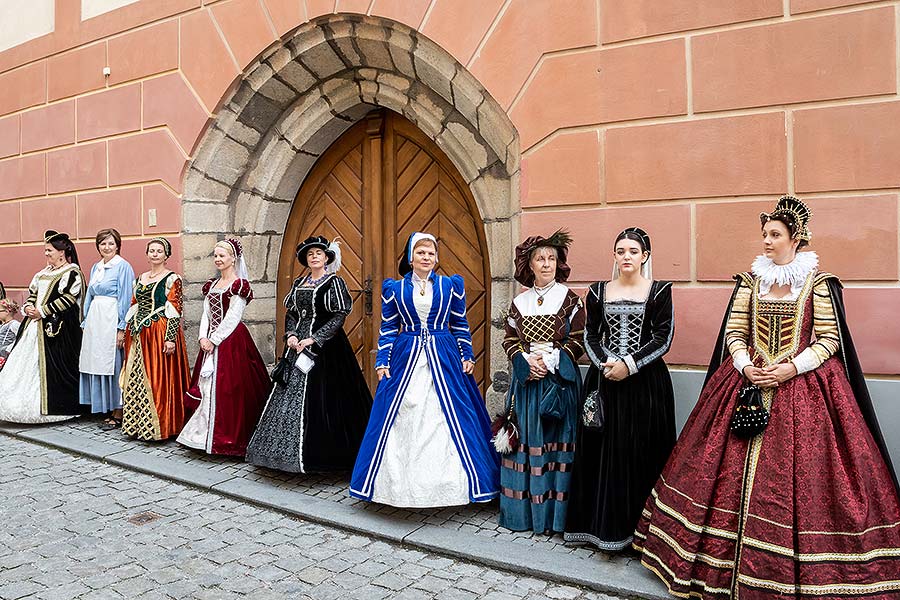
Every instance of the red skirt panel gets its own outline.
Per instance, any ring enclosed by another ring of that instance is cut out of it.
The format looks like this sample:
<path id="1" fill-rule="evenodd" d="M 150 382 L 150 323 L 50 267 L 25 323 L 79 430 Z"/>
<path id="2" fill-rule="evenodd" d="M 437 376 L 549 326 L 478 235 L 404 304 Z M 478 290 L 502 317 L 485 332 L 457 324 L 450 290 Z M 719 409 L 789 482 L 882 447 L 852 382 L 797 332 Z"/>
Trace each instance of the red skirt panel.
<path id="1" fill-rule="evenodd" d="M 212 454 L 244 456 L 250 438 L 255 430 L 272 385 L 267 370 L 259 352 L 245 324 L 240 322 L 235 329 L 217 348 L 215 382 L 213 421 Z M 199 406 L 198 382 L 205 354 L 201 349 L 198 355 L 193 372 L 190 389 L 195 392 L 184 396 L 190 414 Z"/>
<path id="2" fill-rule="evenodd" d="M 660 576 L 673 594 L 686 597 L 763 599 L 780 598 L 855 598 L 900 599 L 900 502 L 887 467 L 857 405 L 840 361 L 834 356 L 817 369 L 794 378 L 764 396 L 772 414 L 767 429 L 753 440 L 743 440 L 730 433 L 729 423 L 743 379 L 729 362 L 722 365 L 709 381 L 645 507 L 635 534 L 635 547 L 642 552 L 642 563 Z"/>

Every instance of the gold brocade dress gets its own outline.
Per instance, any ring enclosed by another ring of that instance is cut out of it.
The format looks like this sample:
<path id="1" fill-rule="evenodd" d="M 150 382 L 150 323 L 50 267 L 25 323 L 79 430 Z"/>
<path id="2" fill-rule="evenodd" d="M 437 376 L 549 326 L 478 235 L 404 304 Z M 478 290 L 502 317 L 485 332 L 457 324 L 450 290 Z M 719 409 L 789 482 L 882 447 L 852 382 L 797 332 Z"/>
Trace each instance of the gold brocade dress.
<path id="1" fill-rule="evenodd" d="M 861 598 L 885 600 L 900 598 L 900 501 L 888 458 L 843 317 L 840 284 L 834 274 L 811 272 L 794 300 L 761 298 L 758 279 L 742 272 L 731 301 L 721 341 L 735 363 L 726 360 L 713 370 L 663 472 L 647 502 L 636 531 L 634 545 L 642 554 L 642 563 L 658 575 L 675 596 L 754 600 L 796 598 Z M 764 389 L 763 400 L 771 415 L 767 429 L 749 440 L 735 436 L 729 429 L 739 390 L 745 381 L 739 369 L 743 364 L 770 365 L 791 360 L 799 374 L 775 388 Z"/>

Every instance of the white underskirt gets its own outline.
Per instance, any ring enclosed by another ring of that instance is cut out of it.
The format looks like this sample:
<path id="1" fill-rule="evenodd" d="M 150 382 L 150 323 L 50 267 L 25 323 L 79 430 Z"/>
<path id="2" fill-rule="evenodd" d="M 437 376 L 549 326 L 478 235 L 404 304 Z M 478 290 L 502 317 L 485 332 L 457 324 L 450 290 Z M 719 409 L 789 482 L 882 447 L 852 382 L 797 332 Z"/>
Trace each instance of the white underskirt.
<path id="1" fill-rule="evenodd" d="M 58 422 L 72 418 L 71 416 L 49 416 L 41 414 L 42 403 L 40 361 L 38 343 L 38 327 L 43 321 L 35 322 L 29 318 L 20 326 L 25 328 L 25 332 L 9 356 L 0 374 L 0 421 L 30 424 Z"/>
<path id="2" fill-rule="evenodd" d="M 393 425 L 388 434 L 383 457 L 374 482 L 372 501 L 398 507 L 421 508 L 463 505 L 470 503 L 468 478 L 454 443 L 435 388 L 425 352 L 421 351 L 413 369 L 409 385 L 403 398 Z"/>
<path id="3" fill-rule="evenodd" d="M 176 441 L 188 447 L 212 453 L 212 425 L 214 418 L 214 406 L 216 371 L 218 347 L 212 354 L 213 366 L 213 372 L 207 377 L 199 377 L 199 386 L 201 393 L 201 401 L 199 406 L 183 428 Z"/>

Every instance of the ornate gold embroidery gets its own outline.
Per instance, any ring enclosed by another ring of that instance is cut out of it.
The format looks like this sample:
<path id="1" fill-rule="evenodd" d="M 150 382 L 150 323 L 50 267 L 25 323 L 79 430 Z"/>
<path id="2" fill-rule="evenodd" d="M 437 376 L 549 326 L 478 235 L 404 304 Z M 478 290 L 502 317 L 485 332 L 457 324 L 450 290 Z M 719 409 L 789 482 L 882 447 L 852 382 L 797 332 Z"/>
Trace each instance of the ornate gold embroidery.
<path id="1" fill-rule="evenodd" d="M 815 277 L 812 272 L 807 278 L 796 300 L 764 300 L 759 298 L 759 279 L 754 280 L 752 292 L 752 312 L 751 316 L 753 348 L 764 360 L 767 365 L 776 364 L 797 355 L 801 341 L 801 329 L 806 309 L 806 302 L 813 288 Z"/>
<path id="2" fill-rule="evenodd" d="M 132 345 L 123 374 L 123 419 L 121 429 L 123 434 L 135 437 L 141 440 L 161 440 L 161 434 L 159 420 L 152 392 L 147 381 L 144 365 L 142 346 L 139 335 L 135 335 L 132 339 Z"/>

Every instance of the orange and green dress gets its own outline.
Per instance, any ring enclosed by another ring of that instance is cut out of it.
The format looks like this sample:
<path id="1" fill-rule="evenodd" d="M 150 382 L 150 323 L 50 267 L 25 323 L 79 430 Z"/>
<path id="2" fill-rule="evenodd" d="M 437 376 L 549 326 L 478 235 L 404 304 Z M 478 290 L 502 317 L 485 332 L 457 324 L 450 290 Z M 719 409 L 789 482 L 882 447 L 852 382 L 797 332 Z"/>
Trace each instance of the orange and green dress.
<path id="1" fill-rule="evenodd" d="M 125 364 L 121 376 L 123 415 L 122 431 L 127 435 L 143 440 L 161 440 L 177 435 L 182 429 L 185 419 L 183 396 L 189 386 L 190 374 L 181 320 L 183 309 L 183 285 L 180 276 L 173 272 L 156 282 L 142 284 L 139 277 L 135 282 L 131 308 L 126 316 Z M 165 342 L 175 342 L 175 353 L 169 354 L 164 353 Z"/>

